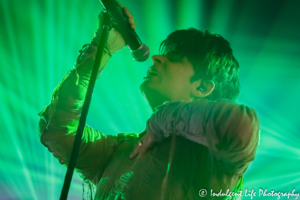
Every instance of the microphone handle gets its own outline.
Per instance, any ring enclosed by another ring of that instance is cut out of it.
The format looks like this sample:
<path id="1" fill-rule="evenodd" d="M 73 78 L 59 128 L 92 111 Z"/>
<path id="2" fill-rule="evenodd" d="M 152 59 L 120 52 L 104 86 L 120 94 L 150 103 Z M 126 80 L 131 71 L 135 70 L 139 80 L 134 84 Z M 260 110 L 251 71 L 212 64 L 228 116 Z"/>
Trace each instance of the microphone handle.
<path id="1" fill-rule="evenodd" d="M 118 26 L 117 31 L 119 31 L 124 39 L 124 40 L 126 44 L 130 49 L 132 51 L 138 50 L 141 47 L 142 43 L 140 39 L 134 30 L 132 30 L 129 26 L 128 20 L 126 16 L 124 15 L 123 10 L 117 3 L 115 0 L 100 0 L 100 1 L 105 9 L 109 12 L 114 19 Z"/>

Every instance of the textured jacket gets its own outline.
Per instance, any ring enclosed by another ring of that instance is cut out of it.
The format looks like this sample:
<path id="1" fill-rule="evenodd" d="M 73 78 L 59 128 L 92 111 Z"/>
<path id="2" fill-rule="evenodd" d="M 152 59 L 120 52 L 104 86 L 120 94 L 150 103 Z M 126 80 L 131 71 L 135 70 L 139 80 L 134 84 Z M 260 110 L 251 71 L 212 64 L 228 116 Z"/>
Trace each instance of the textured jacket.
<path id="1" fill-rule="evenodd" d="M 147 122 L 147 131 L 151 132 L 158 142 L 141 158 L 128 159 L 130 154 L 138 143 L 141 135 L 133 133 L 126 134 L 106 135 L 86 125 L 83 135 L 79 155 L 76 166 L 76 170 L 83 178 L 91 181 L 96 187 L 95 199 L 101 199 L 117 200 L 121 199 L 134 200 L 162 200 L 227 199 L 240 199 L 244 174 L 249 164 L 254 158 L 259 136 L 259 127 L 257 118 L 254 110 L 246 106 L 227 101 L 212 102 L 207 100 L 197 100 L 189 103 L 183 101 L 166 103 L 161 106 L 153 114 Z M 78 124 L 94 60 L 97 47 L 91 44 L 83 47 L 73 69 L 68 72 L 53 92 L 51 103 L 40 112 L 39 131 L 41 141 L 58 160 L 62 165 L 67 165 Z"/>

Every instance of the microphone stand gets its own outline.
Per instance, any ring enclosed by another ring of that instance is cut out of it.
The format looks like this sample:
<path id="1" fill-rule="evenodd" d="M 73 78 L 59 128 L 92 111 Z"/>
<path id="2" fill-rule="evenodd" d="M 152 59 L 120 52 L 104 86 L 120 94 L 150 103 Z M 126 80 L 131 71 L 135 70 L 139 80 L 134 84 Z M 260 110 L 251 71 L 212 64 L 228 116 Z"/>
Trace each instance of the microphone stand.
<path id="1" fill-rule="evenodd" d="M 108 15 L 107 10 L 104 10 L 104 17 L 101 34 L 100 41 L 98 45 L 96 56 L 92 72 L 87 91 L 80 118 L 79 123 L 76 134 L 69 162 L 66 175 L 65 176 L 63 187 L 61 193 L 60 200 L 66 200 L 68 195 L 70 185 L 73 173 L 76 163 L 79 152 L 81 141 L 82 136 L 85 125 L 89 107 L 90 105 L 92 95 L 100 66 L 101 61 L 105 43 L 106 43 L 108 37 L 108 33 L 111 28 L 111 25 L 108 20 L 109 20 L 109 16 Z"/>

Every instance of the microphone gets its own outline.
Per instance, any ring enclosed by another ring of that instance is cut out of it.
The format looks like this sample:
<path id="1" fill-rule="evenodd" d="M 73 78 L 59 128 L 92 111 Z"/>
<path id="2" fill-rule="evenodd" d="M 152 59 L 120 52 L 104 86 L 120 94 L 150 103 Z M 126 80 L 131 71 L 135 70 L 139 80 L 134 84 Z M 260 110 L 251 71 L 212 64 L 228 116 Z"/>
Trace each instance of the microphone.
<path id="1" fill-rule="evenodd" d="M 105 9 L 109 12 L 114 19 L 117 24 L 117 30 L 122 36 L 125 42 L 125 43 L 129 48 L 131 52 L 133 59 L 137 61 L 142 62 L 147 60 L 150 54 L 148 46 L 142 43 L 140 39 L 136 33 L 129 25 L 128 20 L 124 13 L 123 9 L 119 6 L 115 0 L 100 0 L 100 1 Z"/>

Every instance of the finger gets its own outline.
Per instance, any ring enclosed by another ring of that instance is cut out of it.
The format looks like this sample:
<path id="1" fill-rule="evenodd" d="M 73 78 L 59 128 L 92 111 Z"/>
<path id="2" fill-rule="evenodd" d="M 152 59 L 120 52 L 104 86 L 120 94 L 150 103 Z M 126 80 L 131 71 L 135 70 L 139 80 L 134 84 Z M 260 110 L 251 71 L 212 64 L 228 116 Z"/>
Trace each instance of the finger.
<path id="1" fill-rule="evenodd" d="M 148 148 L 141 146 L 143 147 L 139 149 L 138 159 L 139 158 L 140 158 L 145 155 L 148 151 Z"/>
<path id="2" fill-rule="evenodd" d="M 149 135 L 148 136 L 145 141 L 145 145 L 147 148 L 151 148 L 154 144 L 155 143 L 153 138 Z"/>
<path id="3" fill-rule="evenodd" d="M 136 149 L 130 154 L 129 159 L 134 159 L 132 158 L 136 157 L 137 153 L 138 155 L 138 151 L 136 151 Z"/>
<path id="4" fill-rule="evenodd" d="M 129 158 L 131 159 L 135 157 L 137 156 L 135 155 L 138 155 L 140 147 L 141 146 L 137 146 L 131 154 L 130 154 Z"/>
<path id="5" fill-rule="evenodd" d="M 128 21 L 132 29 L 135 30 L 136 29 L 136 25 L 132 14 L 129 12 L 128 8 L 124 7 L 123 9 L 125 14 L 128 19 Z"/>
<path id="6" fill-rule="evenodd" d="M 117 1 L 115 2 L 117 2 L 119 6 L 123 8 L 123 5 Z"/>
<path id="7" fill-rule="evenodd" d="M 124 12 L 127 17 L 129 18 L 133 18 L 132 14 L 130 13 L 127 7 L 123 7 Z"/>
<path id="8" fill-rule="evenodd" d="M 136 26 L 136 24 L 134 20 L 132 19 L 134 18 L 128 18 L 128 21 L 132 29 L 135 30 Z"/>
<path id="9" fill-rule="evenodd" d="M 129 23 L 132 28 L 136 26 L 135 21 L 134 22 L 133 18 L 129 18 Z"/>
<path id="10" fill-rule="evenodd" d="M 128 18 L 128 22 L 129 22 L 131 26 L 132 24 L 133 26 L 134 22 L 133 18 Z"/>
<path id="11" fill-rule="evenodd" d="M 131 25 L 131 27 L 134 31 L 136 28 L 136 24 L 135 23 Z"/>

